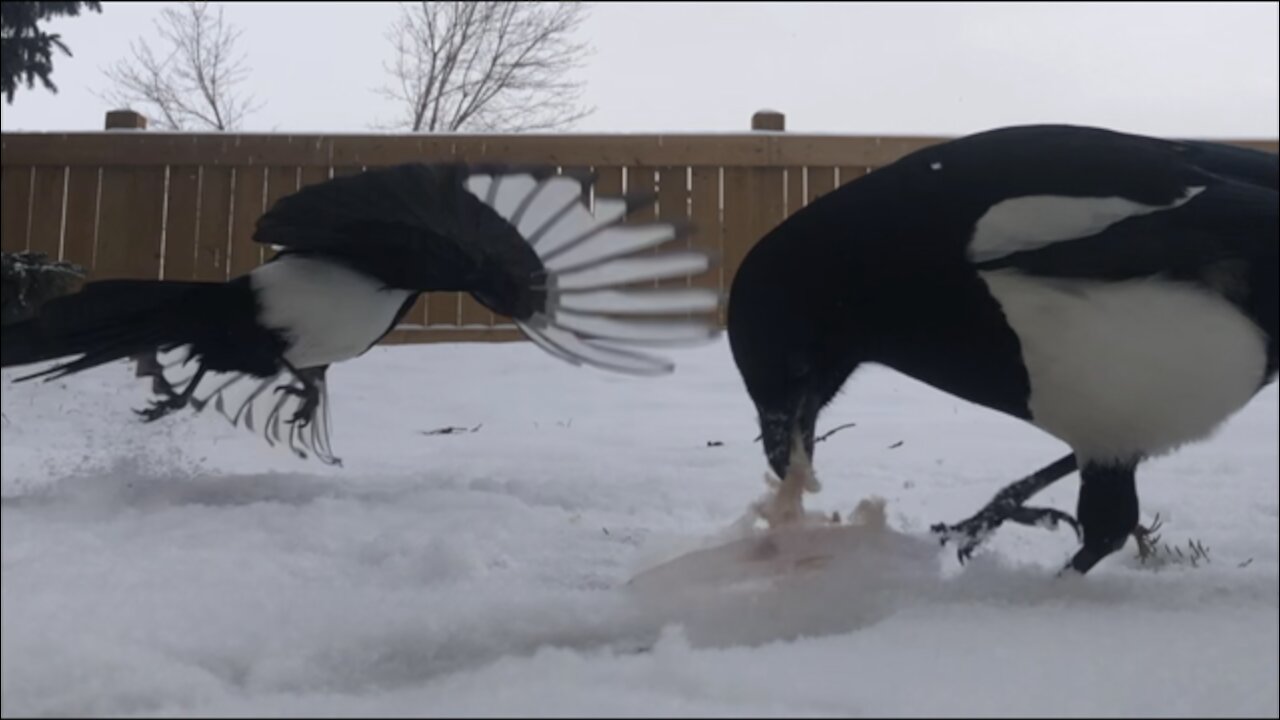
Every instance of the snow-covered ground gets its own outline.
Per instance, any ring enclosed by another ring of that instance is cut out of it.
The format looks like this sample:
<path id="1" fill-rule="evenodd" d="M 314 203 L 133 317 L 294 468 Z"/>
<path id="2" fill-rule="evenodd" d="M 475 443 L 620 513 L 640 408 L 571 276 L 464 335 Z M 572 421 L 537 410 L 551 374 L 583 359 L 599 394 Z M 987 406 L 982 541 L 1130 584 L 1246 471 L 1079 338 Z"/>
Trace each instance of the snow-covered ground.
<path id="1" fill-rule="evenodd" d="M 1159 512 L 1167 544 L 1204 543 L 1209 563 L 1142 565 L 1131 543 L 1083 579 L 1053 576 L 1076 546 L 1070 532 L 1007 527 L 966 567 L 926 536 L 929 524 L 969 516 L 1005 483 L 1060 456 L 1063 446 L 1033 429 L 881 369 L 862 370 L 819 421 L 819 432 L 856 421 L 818 446 L 817 467 L 825 486 L 808 507 L 846 514 L 866 498 L 883 497 L 888 528 L 853 527 L 840 555 L 824 568 L 754 585 L 715 586 L 699 575 L 634 577 L 649 567 L 722 536 L 766 489 L 755 418 L 723 342 L 674 354 L 681 365 L 673 377 L 636 379 L 567 366 L 525 343 L 386 347 L 331 371 L 336 469 L 298 460 L 214 415 L 183 414 L 146 426 L 132 416 L 147 392 L 124 363 L 63 381 L 3 386 L 3 715 L 803 715 L 1278 715 L 1280 569 L 1276 387 L 1271 386 L 1212 440 L 1150 463 L 1139 476 L 1144 522 Z M 1037 503 L 1074 510 L 1075 476 L 1037 497 Z M 476 432 L 424 435 L 446 425 Z M 710 559 L 702 569 L 742 568 Z"/>

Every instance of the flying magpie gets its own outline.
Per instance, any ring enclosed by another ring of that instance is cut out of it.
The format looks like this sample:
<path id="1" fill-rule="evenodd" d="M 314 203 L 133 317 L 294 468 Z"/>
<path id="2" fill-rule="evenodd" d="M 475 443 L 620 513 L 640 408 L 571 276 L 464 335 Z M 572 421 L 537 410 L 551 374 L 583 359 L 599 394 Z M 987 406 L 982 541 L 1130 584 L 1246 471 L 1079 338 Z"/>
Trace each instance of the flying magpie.
<path id="1" fill-rule="evenodd" d="M 1277 377 L 1277 155 L 1224 144 L 1167 140 L 1091 127 L 1036 125 L 999 128 L 926 147 L 842 186 L 789 216 L 754 245 L 737 271 L 728 298 L 728 331 L 733 357 L 759 418 L 767 461 L 780 487 L 759 512 L 775 526 L 803 519 L 802 493 L 819 489 L 813 470 L 815 419 L 856 368 L 865 363 L 882 364 L 967 401 L 1017 417 L 1063 441 L 1072 452 L 1000 493 L 987 508 L 962 524 L 934 526 L 942 538 L 961 542 L 961 559 L 1005 520 L 1050 525 L 1065 519 L 1082 535 L 1082 545 L 1064 569 L 1084 574 L 1123 544 L 1139 523 L 1135 471 L 1143 461 L 1206 437 Z M 1023 505 L 1034 492 L 1079 468 L 1081 482 L 1075 515 Z"/>
<path id="2" fill-rule="evenodd" d="M 254 240 L 279 251 L 267 262 L 226 282 L 102 279 L 47 304 L 30 320 L 3 327 L 2 360 L 5 367 L 61 359 L 65 361 L 19 379 L 56 378 L 126 358 L 138 359 L 137 375 L 150 378 L 155 399 L 140 414 L 149 422 L 189 405 L 199 411 L 210 402 L 235 425 L 259 426 L 266 441 L 333 464 L 325 371 L 332 365 L 361 356 L 393 330 L 421 294 L 433 292 L 466 292 L 496 314 L 511 318 L 524 335 L 551 355 L 569 363 L 634 375 L 663 375 L 675 367 L 669 360 L 643 351 L 647 347 L 710 341 L 719 331 L 711 312 L 720 306 L 719 292 L 708 288 L 655 288 L 654 280 L 696 275 L 710 268 L 714 258 L 702 250 L 659 248 L 690 233 L 692 227 L 674 222 L 634 221 L 636 210 L 652 206 L 655 196 L 595 194 L 595 177 L 556 172 L 554 167 L 409 163 L 377 168 L 308 186 L 277 201 L 256 223 Z"/>

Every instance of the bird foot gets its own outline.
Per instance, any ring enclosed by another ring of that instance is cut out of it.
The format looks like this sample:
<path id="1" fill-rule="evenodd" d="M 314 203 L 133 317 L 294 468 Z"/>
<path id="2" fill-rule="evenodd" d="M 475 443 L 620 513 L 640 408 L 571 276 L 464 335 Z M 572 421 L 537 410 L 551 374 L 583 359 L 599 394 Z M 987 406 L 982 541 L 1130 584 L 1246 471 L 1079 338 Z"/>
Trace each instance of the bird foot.
<path id="1" fill-rule="evenodd" d="M 1051 508 L 1033 507 L 997 501 L 985 507 L 970 518 L 954 525 L 936 524 L 931 527 L 931 531 L 938 536 L 941 544 L 956 543 L 958 560 L 963 564 L 969 560 L 978 547 L 982 544 L 1006 521 L 1053 530 L 1063 523 L 1069 525 L 1082 542 L 1084 536 L 1076 519 L 1067 513 Z"/>
<path id="2" fill-rule="evenodd" d="M 172 412 L 187 406 L 190 397 L 174 393 L 162 399 L 152 401 L 146 409 L 133 411 L 143 418 L 143 422 L 152 422 Z"/>
<path id="3" fill-rule="evenodd" d="M 1159 530 L 1163 523 L 1158 513 L 1153 520 L 1150 526 L 1143 526 L 1139 524 L 1132 532 L 1138 551 L 1139 559 L 1144 562 L 1154 557 L 1160 540 Z"/>
<path id="4" fill-rule="evenodd" d="M 275 388 L 275 392 L 296 396 L 302 399 L 301 404 L 288 421 L 291 424 L 297 424 L 301 427 L 306 427 L 312 420 L 319 403 L 319 391 L 313 386 L 307 385 L 299 386 L 288 385 Z"/>

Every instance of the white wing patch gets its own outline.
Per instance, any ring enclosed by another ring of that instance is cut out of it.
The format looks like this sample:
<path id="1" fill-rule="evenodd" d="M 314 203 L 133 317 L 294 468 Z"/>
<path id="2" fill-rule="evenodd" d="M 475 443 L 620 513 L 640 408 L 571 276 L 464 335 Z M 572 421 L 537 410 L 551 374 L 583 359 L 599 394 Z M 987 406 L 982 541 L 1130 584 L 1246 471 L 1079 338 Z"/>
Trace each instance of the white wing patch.
<path id="1" fill-rule="evenodd" d="M 1041 195 L 1014 198 L 994 204 L 976 223 L 968 250 L 970 259 L 975 262 L 982 262 L 1018 252 L 1044 247 L 1054 243 L 1093 235 L 1125 219 L 1176 208 L 1188 202 L 1206 188 L 1200 186 L 1188 188 L 1184 195 L 1168 205 L 1156 206 L 1141 204 L 1121 197 L 1077 197 Z"/>
<path id="2" fill-rule="evenodd" d="M 675 366 L 666 359 L 641 352 L 636 348 L 707 342 L 717 336 L 719 329 L 714 315 L 696 317 L 716 312 L 720 305 L 719 291 L 709 288 L 654 288 L 653 282 L 696 275 L 711 269 L 711 259 L 706 252 L 685 248 L 660 251 L 661 246 L 681 238 L 683 228 L 676 223 L 659 221 L 622 224 L 635 205 L 622 197 L 595 197 L 592 209 L 583 181 L 568 175 L 553 175 L 539 180 L 529 172 L 513 171 L 507 173 L 470 175 L 464 186 L 514 226 L 537 253 L 547 271 L 547 304 L 529 320 L 515 323 L 527 337 L 551 355 L 570 363 L 638 375 L 658 375 L 671 372 Z"/>
<path id="3" fill-rule="evenodd" d="M 291 343 L 284 358 L 298 368 L 316 367 L 358 357 L 382 336 L 410 295 L 408 291 L 383 287 L 376 279 L 336 263 L 297 255 L 288 255 L 251 270 L 250 279 L 261 308 L 261 324 L 288 333 Z"/>

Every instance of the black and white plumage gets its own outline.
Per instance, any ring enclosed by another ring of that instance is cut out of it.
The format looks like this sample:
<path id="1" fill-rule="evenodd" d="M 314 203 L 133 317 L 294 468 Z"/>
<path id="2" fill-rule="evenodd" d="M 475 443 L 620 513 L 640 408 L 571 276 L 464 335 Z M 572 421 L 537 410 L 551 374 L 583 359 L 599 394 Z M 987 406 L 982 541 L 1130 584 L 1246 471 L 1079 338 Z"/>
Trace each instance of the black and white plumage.
<path id="1" fill-rule="evenodd" d="M 921 149 L 831 192 L 795 213 L 759 241 L 744 259 L 730 290 L 727 325 L 734 358 L 759 415 L 768 464 L 782 481 L 773 505 L 761 510 L 775 524 L 798 520 L 804 488 L 817 489 L 812 467 L 815 419 L 852 373 L 863 362 L 886 365 L 948 393 L 1027 421 L 1067 443 L 1073 453 L 1009 489 L 973 520 L 940 531 L 962 541 L 962 557 L 1003 520 L 1052 523 L 1069 515 L 1022 505 L 1032 493 L 1079 468 L 1082 480 L 1077 513 L 1084 544 L 1069 566 L 1082 573 L 1122 546 L 1139 522 L 1134 470 L 1144 460 L 1206 437 L 1277 376 L 1277 157 L 1273 154 L 1206 142 L 1178 142 L 1077 126 L 1023 126 L 994 130 Z"/>
<path id="2" fill-rule="evenodd" d="M 708 253 L 690 249 L 654 251 L 689 230 L 671 222 L 622 223 L 630 213 L 653 202 L 653 197 L 595 197 L 593 210 L 583 199 L 593 180 L 544 168 L 408 163 L 328 180 L 280 199 L 257 222 L 254 239 L 280 251 L 270 261 L 225 283 L 103 279 L 45 305 L 35 319 L 2 328 L 4 367 L 78 356 L 21 379 L 59 377 L 127 357 L 139 358 L 138 376 L 151 377 L 158 400 L 141 413 L 150 421 L 189 404 L 200 410 L 210 401 L 235 424 L 261 431 L 267 440 L 336 463 L 330 444 L 326 368 L 362 355 L 396 326 L 421 293 L 464 291 L 495 313 L 512 319 L 524 334 L 553 356 L 570 363 L 635 375 L 663 375 L 674 365 L 644 348 L 708 341 L 717 335 L 718 292 L 707 288 L 654 289 L 653 280 L 700 274 L 712 265 Z"/>

